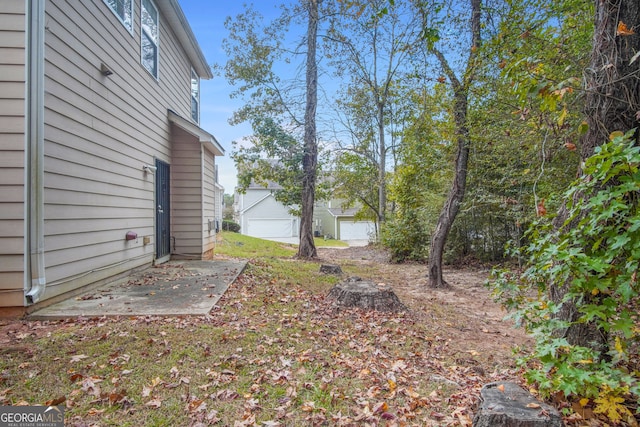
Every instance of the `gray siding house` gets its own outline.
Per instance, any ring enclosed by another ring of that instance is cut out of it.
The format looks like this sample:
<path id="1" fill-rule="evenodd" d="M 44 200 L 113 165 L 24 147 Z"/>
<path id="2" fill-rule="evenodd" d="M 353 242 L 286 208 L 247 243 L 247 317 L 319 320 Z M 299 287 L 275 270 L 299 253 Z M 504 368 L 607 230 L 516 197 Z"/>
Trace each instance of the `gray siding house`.
<path id="1" fill-rule="evenodd" d="M 276 183 L 269 183 L 267 187 L 259 184 L 251 183 L 244 193 L 236 192 L 234 204 L 234 218 L 241 227 L 240 234 L 267 239 L 290 239 L 299 237 L 299 230 L 300 218 L 289 213 L 289 208 L 275 199 L 274 192 L 280 188 Z M 366 220 L 356 220 L 357 208 L 342 209 L 343 201 L 332 199 L 328 201 L 317 201 L 314 207 L 314 234 L 318 237 L 323 237 L 341 240 L 352 240 L 375 241 L 376 227 L 374 222 Z"/>
<path id="2" fill-rule="evenodd" d="M 235 217 L 241 228 L 239 233 L 250 236 L 261 238 L 277 238 L 284 239 L 297 238 L 299 234 L 299 217 L 291 214 L 287 206 L 276 200 L 273 193 L 280 188 L 277 184 L 271 183 L 266 187 L 252 182 L 243 194 L 236 192 L 234 206 Z"/>
<path id="3" fill-rule="evenodd" d="M 371 241 L 375 241 L 376 231 L 376 225 L 373 221 L 365 220 L 356 220 L 356 215 L 359 210 L 358 208 L 342 208 L 343 201 L 337 199 L 333 199 L 328 201 L 323 201 L 317 202 L 314 208 L 314 226 L 316 235 L 346 241 L 352 240 Z"/>
<path id="4" fill-rule="evenodd" d="M 201 259 L 211 257 L 215 243 L 216 198 L 222 190 L 215 180 L 215 158 L 225 151 L 212 135 L 199 127 L 199 81 L 213 76 L 177 0 L 1 0 L 0 11 L 0 314 L 20 314 L 91 284 L 99 283 L 136 269 L 176 257 Z"/>

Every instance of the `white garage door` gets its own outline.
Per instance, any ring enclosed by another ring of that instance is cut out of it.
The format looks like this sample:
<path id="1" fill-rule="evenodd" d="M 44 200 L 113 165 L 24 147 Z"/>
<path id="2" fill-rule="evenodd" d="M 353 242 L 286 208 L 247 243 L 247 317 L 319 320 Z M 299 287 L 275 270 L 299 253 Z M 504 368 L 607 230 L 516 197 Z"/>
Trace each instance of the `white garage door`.
<path id="1" fill-rule="evenodd" d="M 340 240 L 369 240 L 370 236 L 375 233 L 374 223 L 367 221 L 359 221 L 355 222 L 351 221 L 340 221 Z"/>
<path id="2" fill-rule="evenodd" d="M 285 238 L 295 236 L 294 231 L 294 220 L 288 219 L 249 219 L 247 225 L 247 235 L 262 238 Z"/>

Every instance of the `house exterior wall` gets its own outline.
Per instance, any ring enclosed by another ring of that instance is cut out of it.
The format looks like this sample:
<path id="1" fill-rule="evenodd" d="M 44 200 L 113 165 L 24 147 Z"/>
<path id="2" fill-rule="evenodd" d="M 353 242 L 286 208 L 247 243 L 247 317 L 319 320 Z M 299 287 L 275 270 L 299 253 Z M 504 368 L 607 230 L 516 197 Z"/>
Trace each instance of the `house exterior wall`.
<path id="1" fill-rule="evenodd" d="M 272 193 L 272 190 L 265 188 L 248 188 L 245 193 L 240 195 L 241 201 L 241 205 L 240 209 L 242 210 L 246 209 L 250 207 Z"/>
<path id="2" fill-rule="evenodd" d="M 222 230 L 222 225 L 224 214 L 224 192 L 225 190 L 223 186 L 219 184 L 218 177 L 218 167 L 216 164 L 215 169 L 215 177 L 214 200 L 214 222 L 215 220 L 214 227 L 217 233 Z"/>
<path id="3" fill-rule="evenodd" d="M 249 235 L 249 222 L 253 220 L 274 220 L 279 219 L 291 221 L 292 226 L 288 236 L 270 236 L 273 237 L 293 237 L 297 236 L 298 217 L 290 214 L 287 208 L 281 203 L 276 201 L 270 189 L 252 188 L 247 190 L 245 194 L 240 194 L 238 206 L 240 210 L 240 218 L 241 234 Z"/>
<path id="4" fill-rule="evenodd" d="M 174 127 L 172 137 L 173 142 L 171 179 L 172 209 L 171 224 L 172 236 L 175 243 L 175 250 L 171 257 L 175 258 L 211 258 L 215 245 L 216 194 L 215 173 L 215 155 L 194 136 L 178 127 Z M 211 220 L 212 227 L 208 226 Z"/>
<path id="5" fill-rule="evenodd" d="M 172 165 L 177 187 L 192 174 L 197 175 L 196 183 L 176 191 L 170 197 L 188 197 L 191 190 L 210 192 L 194 204 L 179 204 L 176 227 L 180 242 L 185 250 L 208 251 L 215 240 L 204 231 L 207 225 L 203 215 L 213 215 L 213 153 L 205 153 L 199 138 L 185 134 L 173 140 L 174 127 L 168 119 L 168 109 L 183 117 L 191 117 L 191 78 L 193 47 L 184 48 L 184 33 L 175 33 L 162 10 L 173 10 L 175 0 L 156 0 L 159 16 L 159 70 L 157 80 L 141 63 L 140 0 L 134 0 L 133 31 L 128 31 L 103 0 L 57 0 L 45 2 L 44 33 L 44 259 L 46 282 L 45 300 L 151 263 L 155 254 L 155 175 L 143 170 L 142 165 L 152 165 L 159 159 Z M 24 305 L 26 231 L 25 220 L 31 213 L 25 211 L 25 91 L 26 13 L 24 0 L 1 0 L 0 5 L 0 132 L 3 142 L 0 146 L 0 290 L 0 307 Z M 197 221 L 191 229 L 181 233 L 180 227 L 188 222 L 184 210 L 193 206 Z M 138 239 L 124 240 L 128 230 L 137 233 Z M 102 73 L 103 65 L 113 73 L 107 76 Z M 171 15 L 173 25 L 182 21 Z M 206 188 L 202 180 L 211 181 Z"/>
<path id="6" fill-rule="evenodd" d="M 202 197 L 203 184 L 202 179 L 202 151 L 201 144 L 191 135 L 180 129 L 174 129 L 173 138 L 173 159 L 171 173 L 171 202 L 172 206 L 171 227 L 172 234 L 175 239 L 175 252 L 184 256 L 188 256 L 198 253 L 202 253 L 203 244 L 202 237 L 203 204 Z"/>
<path id="7" fill-rule="evenodd" d="M 200 225 L 203 244 L 203 248 L 201 253 L 204 258 L 212 258 L 216 240 L 215 220 L 216 216 L 216 190 L 215 167 L 215 157 L 213 153 L 205 149 L 203 153 L 203 171 L 201 175 L 204 179 L 203 184 L 203 210 Z M 208 225 L 211 220 L 211 227 Z"/>
<path id="8" fill-rule="evenodd" d="M 323 201 L 316 203 L 314 209 L 314 234 L 318 233 L 320 237 L 329 236 L 336 238 L 337 234 L 336 225 L 336 218 L 328 211 L 329 201 Z"/>
<path id="9" fill-rule="evenodd" d="M 25 140 L 25 4 L 24 0 L 3 0 L 0 4 L 0 142 L 0 207 L 0 301 L 9 306 L 20 306 L 23 302 L 24 265 L 26 261 L 24 256 L 25 234 Z"/>
<path id="10" fill-rule="evenodd" d="M 168 107 L 188 118 L 190 114 L 190 63 L 160 14 L 159 80 L 154 79 L 140 63 L 140 8 L 134 7 L 133 34 L 129 33 L 103 1 L 62 0 L 46 3 L 45 76 L 45 260 L 47 279 L 47 296 L 53 296 L 150 262 L 154 254 L 153 245 L 144 245 L 142 239 L 125 241 L 124 236 L 129 229 L 141 236 L 154 236 L 154 188 L 153 175 L 142 172 L 141 164 L 153 164 L 155 157 L 170 163 L 170 128 L 166 117 Z M 109 76 L 104 76 L 100 69 L 102 63 L 114 72 Z"/>

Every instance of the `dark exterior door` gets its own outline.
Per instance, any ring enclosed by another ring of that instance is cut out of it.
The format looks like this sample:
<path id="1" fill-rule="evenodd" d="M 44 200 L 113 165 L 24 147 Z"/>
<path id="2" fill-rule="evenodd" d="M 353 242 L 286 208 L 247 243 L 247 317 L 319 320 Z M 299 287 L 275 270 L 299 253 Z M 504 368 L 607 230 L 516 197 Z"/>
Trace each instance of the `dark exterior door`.
<path id="1" fill-rule="evenodd" d="M 170 255 L 170 188 L 169 183 L 170 171 L 169 164 L 157 159 L 155 162 L 156 169 L 155 176 L 156 189 L 155 187 L 156 199 L 156 259 L 160 259 Z"/>

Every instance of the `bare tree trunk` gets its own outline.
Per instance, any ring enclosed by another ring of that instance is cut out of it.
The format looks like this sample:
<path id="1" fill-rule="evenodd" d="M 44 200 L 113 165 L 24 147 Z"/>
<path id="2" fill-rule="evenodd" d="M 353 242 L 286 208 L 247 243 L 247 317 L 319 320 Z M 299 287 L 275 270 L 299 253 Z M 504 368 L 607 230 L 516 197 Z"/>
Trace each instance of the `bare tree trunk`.
<path id="1" fill-rule="evenodd" d="M 458 150 L 455 165 L 455 174 L 453 183 L 440 215 L 435 229 L 432 235 L 428 262 L 429 268 L 429 286 L 435 288 L 447 287 L 449 285 L 443 280 L 442 269 L 443 255 L 445 243 L 464 197 L 466 186 L 467 167 L 470 149 L 469 133 L 466 125 L 467 107 L 467 93 L 455 93 L 454 103 L 455 107 L 455 118 Z"/>
<path id="2" fill-rule="evenodd" d="M 640 50 L 640 2 L 636 0 L 596 0 L 594 37 L 590 65 L 585 72 L 585 83 L 586 95 L 584 111 L 589 128 L 581 141 L 581 158 L 584 160 L 592 155 L 596 147 L 608 141 L 611 133 L 615 131 L 626 132 L 640 125 L 640 57 L 636 62 L 631 63 L 634 54 Z M 581 315 L 572 301 L 568 301 L 562 304 L 558 318 L 573 323 L 562 333 L 570 344 L 593 348 L 604 355 L 608 349 L 608 337 L 605 331 L 599 329 L 595 323 L 575 323 Z M 550 296 L 556 302 L 561 302 L 566 294 L 566 284 L 553 283 L 550 287 Z M 560 228 L 567 219 L 568 211 L 563 205 L 554 221 L 555 228 Z M 597 303 L 591 295 L 584 295 L 585 299 Z M 636 132 L 636 144 L 638 143 L 640 132 Z"/>
<path id="3" fill-rule="evenodd" d="M 386 149 L 384 129 L 384 104 L 378 101 L 378 122 L 379 144 L 379 174 L 378 178 L 379 182 L 378 193 L 379 198 L 378 203 L 378 224 L 383 224 L 386 220 L 386 202 L 387 204 L 386 195 Z"/>
<path id="4" fill-rule="evenodd" d="M 593 40 L 593 47 L 589 69 L 585 70 L 586 90 L 585 114 L 589 128 L 582 140 L 581 155 L 583 160 L 591 156 L 597 146 L 607 141 L 611 132 L 616 131 L 626 132 L 640 125 L 640 61 L 639 57 L 634 63 L 630 63 L 635 53 L 640 50 L 640 2 L 636 0 L 597 0 L 596 6 L 595 26 Z M 627 27 L 627 32 L 621 27 Z"/>
<path id="5" fill-rule="evenodd" d="M 313 230 L 313 213 L 314 207 L 318 149 L 316 135 L 317 84 L 318 78 L 316 55 L 318 19 L 318 4 L 320 0 L 308 0 L 308 9 L 309 17 L 307 37 L 306 86 L 306 100 L 304 146 L 302 190 L 302 198 L 300 232 L 300 242 L 297 257 L 302 258 L 317 258 L 317 251 L 314 243 Z"/>
<path id="6" fill-rule="evenodd" d="M 480 14 L 481 0 L 471 0 L 471 23 L 472 41 L 464 77 L 460 82 L 444 55 L 438 49 L 433 51 L 440 63 L 454 90 L 454 113 L 455 131 L 457 138 L 457 150 L 454 181 L 439 217 L 436 227 L 431 237 L 430 251 L 428 263 L 429 267 L 429 286 L 433 288 L 447 287 L 442 274 L 443 252 L 449 233 L 457 215 L 465 194 L 466 186 L 467 168 L 470 149 L 470 140 L 467 119 L 469 87 L 473 81 L 473 70 L 475 66 L 476 51 L 480 43 Z"/>

